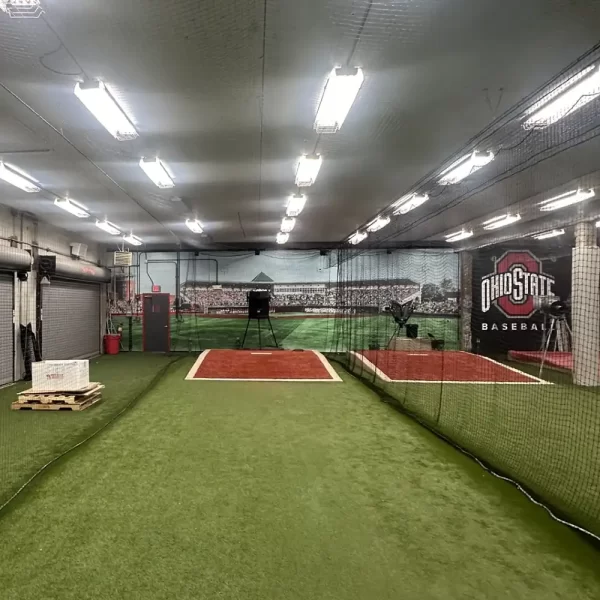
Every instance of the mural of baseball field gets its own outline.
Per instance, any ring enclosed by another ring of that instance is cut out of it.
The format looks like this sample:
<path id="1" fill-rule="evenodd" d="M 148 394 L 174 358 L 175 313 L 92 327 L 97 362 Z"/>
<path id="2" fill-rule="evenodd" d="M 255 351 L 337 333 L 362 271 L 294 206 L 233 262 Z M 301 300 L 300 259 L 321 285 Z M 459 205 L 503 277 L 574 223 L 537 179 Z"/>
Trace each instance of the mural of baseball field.
<path id="1" fill-rule="evenodd" d="M 456 348 L 458 337 L 458 264 L 455 254 L 422 251 L 368 252 L 344 261 L 335 253 L 288 251 L 221 253 L 140 253 L 135 255 L 135 267 L 117 269 L 111 304 L 113 326 L 122 333 L 122 350 L 141 350 L 145 349 L 144 322 L 144 297 L 153 294 L 168 294 L 170 315 L 169 324 L 169 350 L 174 351 L 194 351 L 209 348 L 248 348 L 281 346 L 290 349 L 314 349 L 324 351 L 344 351 L 348 349 L 387 347 L 392 337 L 414 336 L 443 341 L 446 348 Z M 252 291 L 266 291 L 270 298 L 270 320 L 248 320 L 248 294 Z M 410 313 L 405 327 L 398 328 L 394 307 L 404 306 Z"/>

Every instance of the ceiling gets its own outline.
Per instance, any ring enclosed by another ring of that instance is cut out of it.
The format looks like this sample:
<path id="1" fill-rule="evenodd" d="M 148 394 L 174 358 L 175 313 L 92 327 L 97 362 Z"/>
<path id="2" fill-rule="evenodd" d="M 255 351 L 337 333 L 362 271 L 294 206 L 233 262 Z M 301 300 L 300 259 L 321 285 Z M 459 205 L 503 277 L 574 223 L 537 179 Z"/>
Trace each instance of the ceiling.
<path id="1" fill-rule="evenodd" d="M 548 82 L 597 43 L 600 2 L 588 0 L 214 0 L 41 0 L 46 12 L 40 19 L 11 19 L 0 11 L 0 157 L 28 172 L 42 184 L 41 194 L 24 194 L 0 181 L 0 202 L 101 243 L 112 240 L 90 220 L 77 219 L 57 209 L 50 200 L 68 195 L 87 206 L 96 218 L 104 217 L 141 237 L 149 248 L 264 246 L 272 245 L 293 186 L 297 158 L 316 149 L 325 159 L 316 184 L 307 190 L 307 205 L 290 237 L 289 246 L 336 244 L 421 181 L 429 182 L 444 163 L 493 122 L 495 138 L 486 137 L 486 143 L 511 140 L 510 109 Z M 597 151 L 598 142 L 588 133 L 583 144 L 563 139 L 553 141 L 565 151 L 528 170 L 518 170 L 527 150 L 535 155 L 538 139 L 527 140 L 513 164 L 495 160 L 493 176 L 503 180 L 486 187 L 480 173 L 469 185 L 437 196 L 375 236 L 383 244 L 436 242 L 453 227 L 596 170 L 584 144 Z M 340 132 L 318 137 L 312 127 L 323 86 L 332 67 L 347 63 L 364 68 L 365 82 Z M 86 78 L 105 80 L 141 134 L 135 141 L 114 141 L 73 94 L 74 84 Z M 141 156 L 160 156 L 174 173 L 176 188 L 158 190 L 137 165 Z M 195 236 L 184 225 L 186 217 L 197 217 L 205 225 L 206 237 Z M 581 135 L 590 128 L 587 120 L 577 132 Z"/>

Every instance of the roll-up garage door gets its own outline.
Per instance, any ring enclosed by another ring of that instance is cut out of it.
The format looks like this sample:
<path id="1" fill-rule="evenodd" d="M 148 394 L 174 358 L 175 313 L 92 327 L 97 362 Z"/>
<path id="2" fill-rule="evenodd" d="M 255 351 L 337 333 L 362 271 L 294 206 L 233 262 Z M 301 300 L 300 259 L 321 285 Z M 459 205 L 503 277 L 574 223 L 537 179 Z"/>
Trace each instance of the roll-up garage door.
<path id="1" fill-rule="evenodd" d="M 13 336 L 14 329 L 13 320 L 13 274 L 0 274 L 0 384 L 5 384 L 13 381 L 13 368 L 14 360 L 13 349 L 14 345 Z"/>
<path id="2" fill-rule="evenodd" d="M 51 285 L 41 286 L 42 292 L 42 352 L 44 360 L 76 359 L 89 357 L 100 353 L 100 285 L 66 281 L 52 278 Z"/>

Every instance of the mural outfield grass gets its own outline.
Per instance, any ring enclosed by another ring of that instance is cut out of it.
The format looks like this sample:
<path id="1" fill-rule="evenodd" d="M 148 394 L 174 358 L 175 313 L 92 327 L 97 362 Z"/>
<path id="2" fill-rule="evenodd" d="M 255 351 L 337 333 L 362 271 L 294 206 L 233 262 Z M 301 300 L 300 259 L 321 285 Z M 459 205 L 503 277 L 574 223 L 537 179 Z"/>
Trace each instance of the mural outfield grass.
<path id="1" fill-rule="evenodd" d="M 347 318 L 331 317 L 273 316 L 271 321 L 279 346 L 290 349 L 314 349 L 326 352 L 344 351 L 350 348 L 365 348 L 377 344 L 385 348 L 396 326 L 389 315 L 369 315 Z M 247 323 L 245 318 L 209 317 L 183 314 L 178 320 L 173 314 L 171 320 L 171 351 L 196 351 L 209 348 L 233 348 L 240 347 Z M 429 333 L 436 338 L 445 340 L 447 350 L 456 348 L 458 339 L 458 319 L 454 317 L 426 316 L 413 316 L 409 323 L 419 326 L 418 337 L 427 337 Z M 142 350 L 142 320 L 137 317 L 117 316 L 113 318 L 114 325 L 123 327 L 122 349 L 129 350 L 129 325 L 131 319 L 131 346 L 133 350 Z M 251 321 L 245 347 L 254 348 L 259 346 L 257 322 Z M 264 321 L 261 325 L 263 346 L 274 346 L 268 323 Z"/>

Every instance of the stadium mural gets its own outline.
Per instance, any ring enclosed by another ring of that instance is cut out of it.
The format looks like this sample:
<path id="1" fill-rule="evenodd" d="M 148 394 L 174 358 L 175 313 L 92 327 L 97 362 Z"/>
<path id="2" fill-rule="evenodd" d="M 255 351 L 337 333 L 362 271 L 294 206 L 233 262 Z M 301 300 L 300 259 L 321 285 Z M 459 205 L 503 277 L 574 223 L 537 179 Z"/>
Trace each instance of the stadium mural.
<path id="1" fill-rule="evenodd" d="M 475 349 L 488 354 L 504 354 L 509 350 L 539 350 L 542 344 L 543 335 L 548 326 L 547 308 L 555 300 L 569 301 L 571 285 L 571 256 L 566 256 L 541 259 L 537 250 L 526 249 L 496 248 L 492 250 L 481 251 L 474 256 L 473 267 L 473 289 L 472 332 Z"/>
<path id="2" fill-rule="evenodd" d="M 135 268 L 116 270 L 111 310 L 114 318 L 136 338 L 133 348 L 142 345 L 137 331 L 142 314 L 141 295 L 155 291 L 169 294 L 173 317 L 171 329 L 173 341 L 179 336 L 183 349 L 209 347 L 234 347 L 238 342 L 239 319 L 247 316 L 247 293 L 252 290 L 270 291 L 273 320 L 287 347 L 309 347 L 326 351 L 337 345 L 334 321 L 342 317 L 362 317 L 365 344 L 375 343 L 372 338 L 384 338 L 392 324 L 386 309 L 392 302 L 414 302 L 414 319 L 436 326 L 436 319 L 453 323 L 451 328 L 454 333 L 458 310 L 458 261 L 455 254 L 425 251 L 367 252 L 348 260 L 333 252 L 323 256 L 317 251 L 266 251 L 259 254 L 244 252 L 183 253 L 139 253 L 134 257 Z M 134 317 L 130 326 L 122 317 Z"/>

